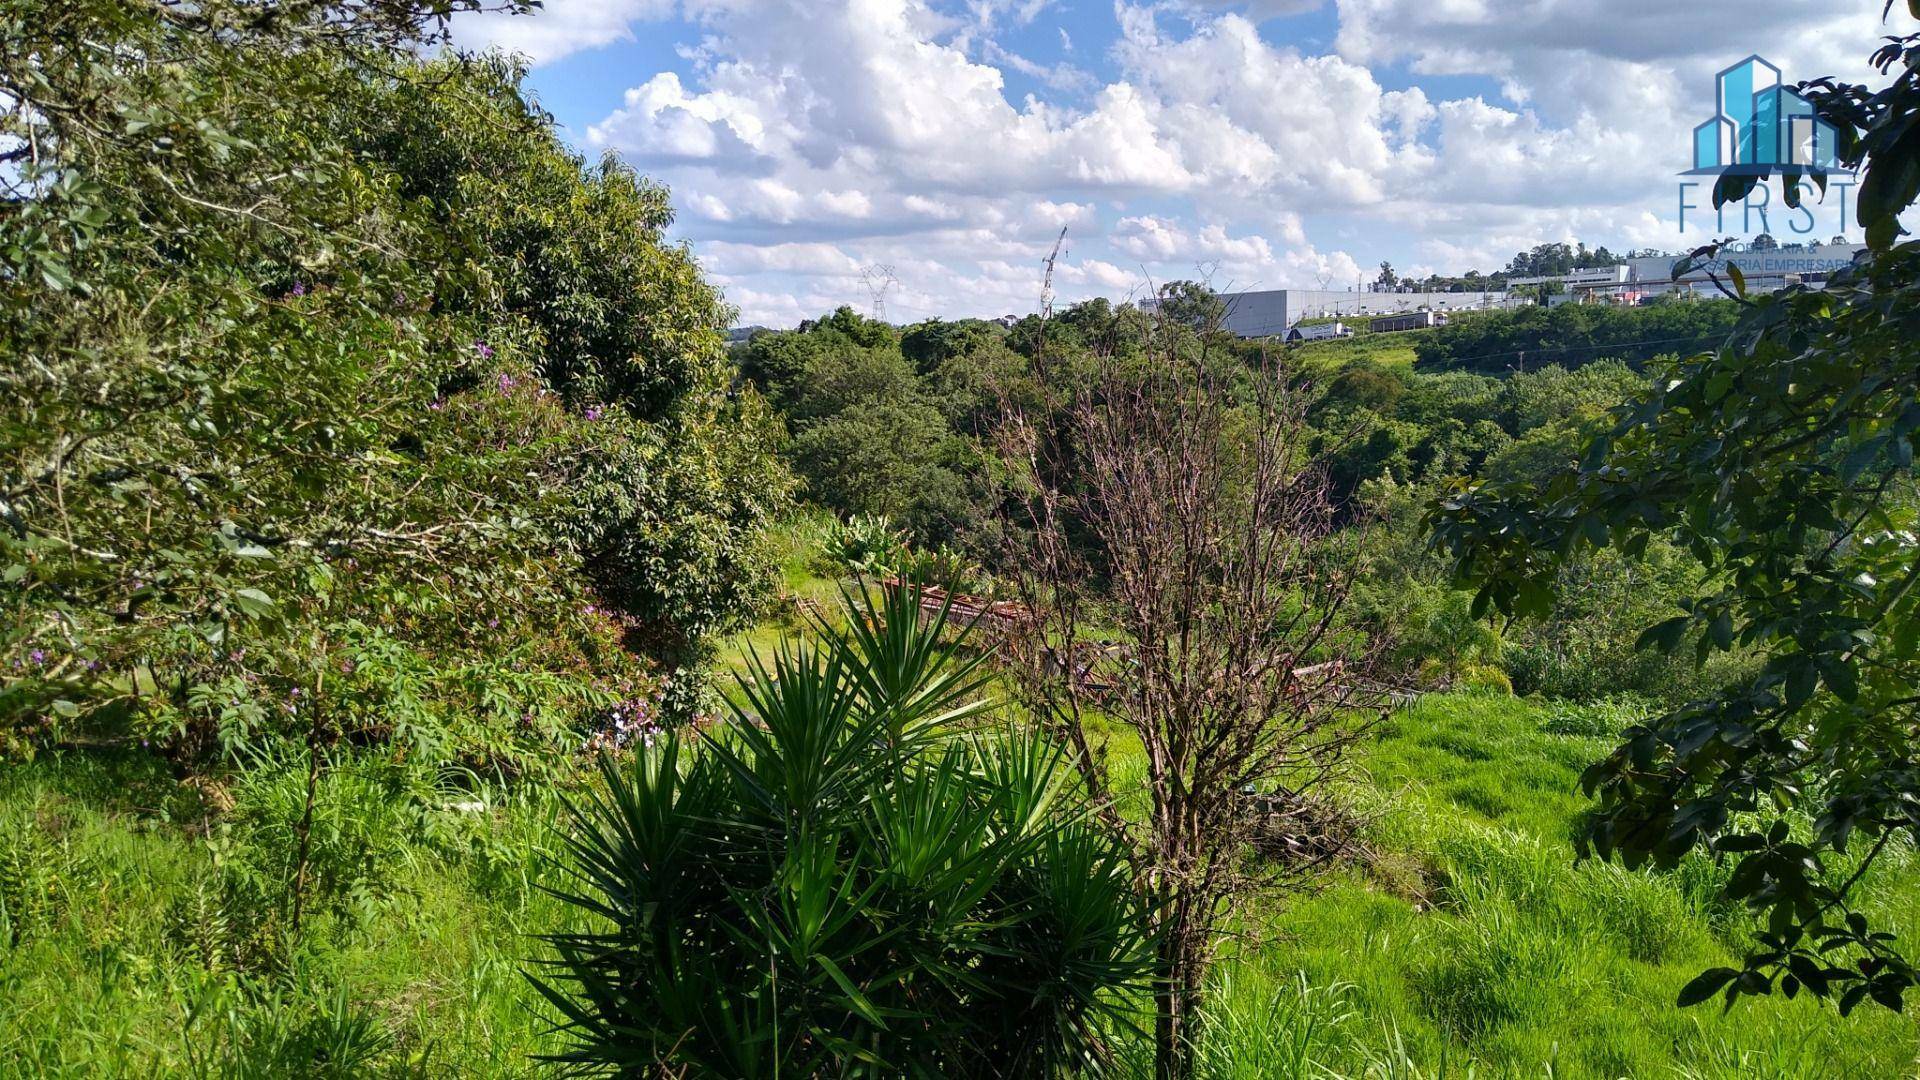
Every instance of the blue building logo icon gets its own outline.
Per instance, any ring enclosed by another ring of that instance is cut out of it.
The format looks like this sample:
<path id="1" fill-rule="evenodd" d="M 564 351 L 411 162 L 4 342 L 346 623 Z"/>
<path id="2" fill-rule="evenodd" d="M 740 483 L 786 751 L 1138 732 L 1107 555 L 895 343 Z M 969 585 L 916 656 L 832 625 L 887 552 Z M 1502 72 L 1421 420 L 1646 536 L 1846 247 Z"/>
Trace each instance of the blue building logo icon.
<path id="1" fill-rule="evenodd" d="M 1716 78 L 1716 115 L 1693 129 L 1693 175 L 1850 174 L 1837 166 L 1835 128 L 1816 116 L 1810 101 L 1782 83 L 1780 69 L 1755 54 L 1719 72 Z"/>

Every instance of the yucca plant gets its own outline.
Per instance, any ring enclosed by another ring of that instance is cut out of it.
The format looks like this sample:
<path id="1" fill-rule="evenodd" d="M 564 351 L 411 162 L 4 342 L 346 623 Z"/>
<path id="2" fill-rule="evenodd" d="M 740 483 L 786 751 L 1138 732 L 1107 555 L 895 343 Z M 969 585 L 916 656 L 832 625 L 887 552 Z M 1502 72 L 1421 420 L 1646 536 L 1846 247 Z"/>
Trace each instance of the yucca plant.
<path id="1" fill-rule="evenodd" d="M 580 914 L 579 928 L 551 935 L 536 986 L 559 1011 L 572 1046 L 556 1060 L 576 1071 L 625 1075 L 792 1076 L 1049 1076 L 1103 1061 L 1102 1031 L 1122 1029 L 1142 990 L 1151 952 L 1117 839 L 1092 819 L 1056 747 L 992 720 L 980 658 L 964 652 L 963 634 L 944 634 L 947 615 L 921 620 L 916 592 L 850 593 L 843 628 L 819 624 L 811 640 L 784 644 L 742 679 L 730 726 L 690 741 L 671 736 L 626 759 L 602 758 L 603 784 L 574 807 L 553 891 Z"/>

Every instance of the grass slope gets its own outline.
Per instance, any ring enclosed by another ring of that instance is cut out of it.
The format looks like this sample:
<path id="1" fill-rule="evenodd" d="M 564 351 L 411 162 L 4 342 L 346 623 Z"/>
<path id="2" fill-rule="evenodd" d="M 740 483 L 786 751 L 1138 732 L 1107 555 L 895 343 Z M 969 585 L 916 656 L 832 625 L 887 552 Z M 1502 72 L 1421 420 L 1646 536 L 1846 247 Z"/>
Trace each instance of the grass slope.
<path id="1" fill-rule="evenodd" d="M 1349 1076 L 1682 1077 L 1890 1077 L 1915 1075 L 1920 1041 L 1913 1020 L 1866 1008 L 1845 1019 L 1806 998 L 1744 1002 L 1727 1015 L 1712 1005 L 1681 1011 L 1672 1005 L 1680 986 L 1705 967 L 1726 963 L 1743 947 L 1750 920 L 1707 899 L 1722 870 L 1703 858 L 1669 874 L 1633 873 L 1603 864 L 1573 865 L 1570 837 L 1584 804 L 1575 787 L 1579 771 L 1611 745 L 1605 739 L 1548 733 L 1582 727 L 1586 717 L 1501 696 L 1434 696 L 1395 716 L 1368 756 L 1379 863 L 1275 915 L 1265 944 L 1250 948 L 1223 970 L 1216 1034 L 1207 1047 L 1213 1077 Z M 1920 908 L 1920 875 L 1905 851 L 1868 880 L 1874 905 L 1910 937 Z"/>
<path id="2" fill-rule="evenodd" d="M 285 835 L 305 779 L 297 769 L 270 769 L 217 794 L 176 783 L 163 764 L 143 754 L 50 757 L 0 768 L 0 1077 L 511 1076 L 536 1072 L 530 1055 L 554 1049 L 546 1040 L 548 1016 L 521 976 L 532 933 L 552 927 L 563 912 L 534 885 L 558 805 L 550 798 L 478 808 L 459 793 L 395 789 L 381 764 L 348 766 L 323 788 L 315 831 L 316 862 L 329 872 L 331 897 L 285 957 L 250 956 L 248 946 L 263 911 L 234 902 L 247 893 L 243 834 L 256 823 Z M 285 867 L 271 859 L 250 868 L 271 896 L 286 887 Z M 223 818 L 208 817 L 208 797 L 231 808 Z"/>
<path id="3" fill-rule="evenodd" d="M 1412 371 L 1415 358 L 1415 339 L 1429 331 L 1415 331 L 1385 333 L 1358 333 L 1348 338 L 1299 343 L 1286 347 L 1292 359 L 1304 369 L 1319 373 L 1331 374 L 1355 363 L 1367 362 L 1404 373 Z"/>
<path id="4" fill-rule="evenodd" d="M 283 838 L 300 801 L 301 770 L 268 766 L 222 790 L 185 785 L 143 754 L 52 757 L 0 769 L 0 1076 L 513 1076 L 537 1072 L 534 1055 L 553 1050 L 544 1009 L 521 977 L 537 934 L 565 915 L 537 887 L 558 804 L 550 793 L 479 806 L 470 792 L 427 786 L 391 763 L 361 758 L 334 773 L 322 790 L 315 858 L 329 871 L 328 897 L 299 945 L 282 959 L 247 959 L 260 911 L 234 899 L 285 888 Z M 1396 716 L 1368 754 L 1376 865 L 1347 872 L 1322 892 L 1266 913 L 1217 976 L 1218 1003 L 1203 1050 L 1206 1077 L 1891 1077 L 1915 1075 L 1920 1036 L 1909 1019 L 1866 1008 L 1847 1020 L 1808 1000 L 1743 1002 L 1731 1015 L 1671 1005 L 1682 982 L 1740 949 L 1747 920 L 1706 900 L 1719 870 L 1703 859 L 1664 876 L 1572 863 L 1568 837 L 1582 805 L 1574 779 L 1606 740 L 1551 732 L 1590 729 L 1594 717 L 1489 695 L 1432 697 Z M 1903 851 L 1869 881 L 1876 907 L 1910 937 L 1920 908 L 1920 871 Z M 1116 733 L 1116 779 L 1130 774 Z"/>

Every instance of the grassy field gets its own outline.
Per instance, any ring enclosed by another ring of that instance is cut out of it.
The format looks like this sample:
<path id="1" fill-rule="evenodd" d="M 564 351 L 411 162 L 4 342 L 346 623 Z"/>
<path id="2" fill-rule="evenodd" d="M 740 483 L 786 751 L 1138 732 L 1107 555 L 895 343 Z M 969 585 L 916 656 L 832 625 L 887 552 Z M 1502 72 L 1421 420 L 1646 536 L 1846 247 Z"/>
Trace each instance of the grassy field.
<path id="1" fill-rule="evenodd" d="M 559 803 L 551 796 L 482 800 L 458 788 L 423 787 L 392 763 L 364 759 L 338 771 L 323 789 L 316 849 L 329 872 L 324 903 L 295 948 L 276 958 L 252 948 L 262 928 L 247 898 L 274 886 L 275 842 L 298 810 L 299 770 L 270 768 L 226 787 L 179 784 L 162 764 L 134 754 L 53 757 L 0 770 L 0 1076 L 518 1075 L 536 1071 L 547 1015 L 522 976 L 537 933 L 563 915 L 537 887 Z M 1889 1077 L 1915 1075 L 1920 1039 L 1912 1020 L 1869 1009 L 1844 1020 L 1808 1000 L 1743 1003 L 1731 1015 L 1670 1004 L 1687 977 L 1737 950 L 1746 920 L 1705 900 L 1718 869 L 1703 860 L 1661 877 L 1571 862 L 1568 834 L 1580 808 L 1573 779 L 1604 743 L 1588 734 L 1607 717 L 1491 696 L 1433 697 L 1397 715 L 1368 753 L 1372 859 L 1316 894 L 1263 913 L 1218 975 L 1218 1001 L 1205 1046 L 1208 1077 Z M 1875 905 L 1900 929 L 1920 913 L 1920 874 L 1904 851 L 1871 881 Z"/>
<path id="2" fill-rule="evenodd" d="M 1357 362 L 1364 361 L 1411 373 L 1415 357 L 1413 338 L 1424 331 L 1405 331 L 1393 333 L 1379 333 L 1361 332 L 1347 338 L 1302 343 L 1287 347 L 1294 360 L 1308 369 L 1323 372 L 1333 372 Z"/>
<path id="3" fill-rule="evenodd" d="M 1912 1019 L 1864 1008 L 1846 1020 L 1807 999 L 1748 1001 L 1726 1016 L 1712 1005 L 1682 1011 L 1671 1004 L 1681 985 L 1703 968 L 1728 962 L 1742 948 L 1750 920 L 1707 899 L 1722 870 L 1703 858 L 1668 874 L 1630 873 L 1609 865 L 1573 865 L 1569 838 L 1583 804 L 1574 786 L 1580 770 L 1610 745 L 1599 737 L 1553 733 L 1605 728 L 1607 717 L 1577 708 L 1533 705 L 1502 696 L 1434 696 L 1396 715 L 1368 756 L 1375 864 L 1343 874 L 1329 889 L 1274 913 L 1262 936 L 1223 971 L 1218 1036 L 1206 1044 L 1216 1076 L 1783 1077 L 1902 1077 L 1920 1074 L 1920 1034 Z M 1920 915 L 1920 874 L 1907 850 L 1868 880 L 1875 910 L 1910 933 Z"/>

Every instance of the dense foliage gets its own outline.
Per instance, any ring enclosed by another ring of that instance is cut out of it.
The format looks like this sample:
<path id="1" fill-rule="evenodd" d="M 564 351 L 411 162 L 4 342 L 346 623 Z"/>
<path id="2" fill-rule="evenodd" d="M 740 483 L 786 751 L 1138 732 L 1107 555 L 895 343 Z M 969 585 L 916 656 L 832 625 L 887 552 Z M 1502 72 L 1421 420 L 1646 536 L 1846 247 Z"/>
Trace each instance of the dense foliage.
<path id="1" fill-rule="evenodd" d="M 1417 367 L 1428 370 L 1464 370 L 1489 373 L 1519 372 L 1550 364 L 1575 367 L 1600 359 L 1619 359 L 1637 367 L 1656 357 L 1687 354 L 1719 343 L 1738 317 L 1738 305 L 1729 300 L 1686 302 L 1679 300 L 1632 307 L 1597 304 L 1565 304 L 1553 307 L 1532 306 L 1458 315 L 1448 325 L 1421 336 L 1415 345 Z"/>
<path id="2" fill-rule="evenodd" d="M 985 725 L 985 657 L 949 639 L 946 612 L 922 621 L 917 591 L 894 589 L 849 603 L 845 628 L 819 623 L 813 640 L 785 643 L 744 679 L 732 729 L 684 742 L 671 734 L 625 763 L 603 762 L 605 789 L 577 808 L 568 860 L 555 867 L 558 895 L 590 916 L 593 928 L 549 937 L 559 954 L 543 990 L 567 1019 L 575 1045 L 561 1060 L 629 1075 L 691 1070 L 700 1076 L 1051 1076 L 1106 1057 L 1104 1034 L 1143 986 L 1148 948 L 1119 838 L 1090 821 L 1062 754 L 1028 732 Z"/>
<path id="3" fill-rule="evenodd" d="M 654 693 L 629 644 L 675 662 L 751 610 L 763 575 L 754 537 L 783 486 L 761 445 L 752 400 L 729 400 L 720 334 L 729 316 L 683 250 L 664 245 L 665 193 L 612 165 L 586 170 L 519 93 L 519 71 L 501 61 L 416 63 L 402 51 L 435 27 L 440 5 L 294 5 L 254 20 L 243 3 L 173 6 L 14 3 L 6 9 L 9 162 L 0 283 L 1 560 L 12 598 L 0 645 L 10 677 L 0 700 L 0 750 L 138 736 L 186 764 L 294 732 L 398 745 L 422 759 L 514 772 L 542 761 L 617 700 Z M 622 618 L 596 607 L 592 583 Z"/>
<path id="4" fill-rule="evenodd" d="M 1880 92 L 1828 86 L 1815 100 L 1853 133 L 1842 151 L 1850 165 L 1866 164 L 1860 205 L 1873 256 L 1815 290 L 1800 288 L 1741 301 L 1739 323 L 1717 350 L 1660 366 L 1655 381 L 1547 484 L 1460 483 L 1433 510 L 1433 520 L 1462 577 L 1478 586 L 1475 609 L 1541 615 L 1553 605 L 1559 568 L 1580 551 L 1615 547 L 1635 557 L 1661 534 L 1675 539 L 1703 571 L 1674 614 L 1645 627 L 1640 645 L 1702 659 L 1741 648 L 1764 658 L 1752 675 L 1633 727 L 1616 750 L 1587 771 L 1582 782 L 1599 800 L 1582 842 L 1597 855 L 1668 867 L 1702 847 L 1735 862 L 1723 892 L 1767 918 L 1742 965 L 1708 970 L 1682 994 L 1682 1001 L 1802 990 L 1838 998 L 1843 1011 L 1869 999 L 1898 1010 L 1920 974 L 1861 910 L 1853 887 L 1877 858 L 1920 840 L 1920 794 L 1913 737 L 1920 650 L 1920 563 L 1914 558 L 1917 494 L 1913 464 L 1920 428 L 1920 243 L 1895 244 L 1899 214 L 1919 195 L 1920 34 L 1892 41 L 1875 59 L 1893 81 Z"/>
<path id="5" fill-rule="evenodd" d="M 1572 305 L 1462 317 L 1449 328 L 1272 349 L 1216 332 L 1221 300 L 1193 281 L 1168 284 L 1157 315 L 1097 300 L 1017 322 L 881 323 L 845 310 L 723 350 L 730 311 L 670 230 L 668 193 L 614 161 L 583 162 L 526 96 L 515 61 L 431 54 L 468 0 L 10 0 L 0 13 L 0 914 L 0 1071 L 40 1075 L 500 1075 L 548 1064 L 649 1075 L 1147 1075 L 1379 1075 L 1449 1074 L 1461 1062 L 1515 1073 L 1883 1075 L 1912 1065 L 1914 1029 L 1880 1010 L 1834 1018 L 1807 1001 L 1760 1001 L 1741 1019 L 1648 1013 L 1655 1002 L 1802 991 L 1900 1007 L 1917 974 L 1885 930 L 1913 919 L 1916 700 L 1920 244 L 1897 245 L 1897 215 L 1920 191 L 1914 38 L 1881 53 L 1890 88 L 1814 87 L 1866 174 L 1859 205 L 1876 257 L 1818 291 L 1627 309 Z M 1043 620 L 995 612 L 996 650 L 923 618 L 906 588 L 826 617 L 848 573 L 1021 597 Z M 1545 244 L 1461 288 L 1610 261 L 1612 253 Z M 1072 713 L 988 708 L 998 677 L 1076 696 Z M 813 636 L 766 653 L 724 639 L 764 612 Z M 1580 809 L 1573 774 L 1593 759 L 1583 843 L 1628 865 L 1557 857 Z M 1377 744 L 1346 704 L 1459 688 L 1382 720 Z M 1331 884 L 1284 906 L 1230 904 L 1252 884 Z M 746 673 L 717 723 L 705 676 L 723 658 Z M 1045 433 L 1046 454 L 1005 458 L 1010 417 Z M 1351 745 L 1373 778 L 1340 769 Z M 794 489 L 814 508 L 780 518 Z"/>

